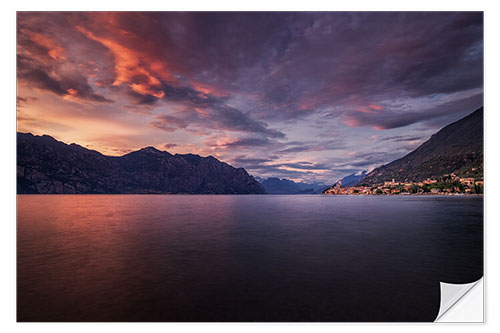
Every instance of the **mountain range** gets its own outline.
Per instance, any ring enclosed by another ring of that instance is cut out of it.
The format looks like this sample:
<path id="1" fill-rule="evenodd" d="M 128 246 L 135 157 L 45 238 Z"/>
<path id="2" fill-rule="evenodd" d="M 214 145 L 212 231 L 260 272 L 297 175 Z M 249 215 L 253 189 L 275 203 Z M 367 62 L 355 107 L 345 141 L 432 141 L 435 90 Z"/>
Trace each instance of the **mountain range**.
<path id="1" fill-rule="evenodd" d="M 309 183 L 298 182 L 298 183 L 284 178 L 282 179 L 272 177 L 266 179 L 256 178 L 263 186 L 267 194 L 320 194 L 327 187 L 325 184 L 317 183 L 307 184 Z"/>
<path id="2" fill-rule="evenodd" d="M 71 193 L 100 194 L 166 193 L 213 194 L 258 194 L 265 193 L 264 187 L 242 168 L 235 168 L 210 156 L 206 157 L 190 154 L 172 154 L 149 147 L 118 157 L 104 155 L 96 151 L 87 149 L 76 144 L 66 144 L 46 135 L 40 136 L 17 132 L 17 193 L 22 194 L 62 194 Z"/>
<path id="3" fill-rule="evenodd" d="M 483 106 L 469 115 L 443 128 L 416 149 L 405 156 L 388 164 L 379 167 L 370 172 L 358 185 L 373 185 L 382 183 L 393 179 L 398 182 L 409 181 L 419 182 L 429 178 L 435 179 L 444 175 L 453 173 L 460 177 L 483 178 Z"/>
<path id="4" fill-rule="evenodd" d="M 18 194 L 33 193 L 49 193 L 53 194 L 72 193 L 107 193 L 111 194 L 154 193 L 231 194 L 307 194 L 320 193 L 326 186 L 322 184 L 296 183 L 288 179 L 270 178 L 266 179 L 254 178 L 242 168 L 235 168 L 211 156 L 205 157 L 192 154 L 171 154 L 152 147 L 148 147 L 118 157 L 104 155 L 96 151 L 87 149 L 74 143 L 68 145 L 47 135 L 40 136 L 17 132 L 17 190 Z M 483 178 L 483 107 L 469 115 L 443 128 L 416 149 L 400 159 L 379 167 L 369 173 L 351 174 L 341 180 L 343 186 L 363 185 L 370 186 L 394 179 L 399 182 L 410 181 L 422 181 L 429 178 L 433 179 L 452 173 L 461 177 Z"/>

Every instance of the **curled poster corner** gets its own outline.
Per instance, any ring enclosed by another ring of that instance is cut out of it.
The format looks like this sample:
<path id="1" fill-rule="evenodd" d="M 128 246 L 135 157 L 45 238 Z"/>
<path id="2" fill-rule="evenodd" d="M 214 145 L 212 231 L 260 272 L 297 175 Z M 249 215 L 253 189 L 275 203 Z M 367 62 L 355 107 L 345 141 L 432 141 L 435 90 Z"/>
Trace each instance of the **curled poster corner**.
<path id="1" fill-rule="evenodd" d="M 438 322 L 483 322 L 483 277 L 477 281 L 466 284 L 453 284 L 440 282 L 441 297 L 440 304 L 440 309 L 435 321 Z"/>

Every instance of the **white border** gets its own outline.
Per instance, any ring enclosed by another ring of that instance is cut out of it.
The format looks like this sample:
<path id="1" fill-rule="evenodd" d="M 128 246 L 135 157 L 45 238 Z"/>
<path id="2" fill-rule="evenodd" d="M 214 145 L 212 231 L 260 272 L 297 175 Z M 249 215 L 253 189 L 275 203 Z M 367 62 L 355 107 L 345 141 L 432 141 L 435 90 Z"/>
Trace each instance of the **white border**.
<path id="1" fill-rule="evenodd" d="M 500 167 L 497 151 L 500 143 L 498 89 L 499 65 L 500 57 L 498 39 L 500 28 L 500 20 L 497 2 L 493 1 L 422 0 L 418 1 L 400 1 L 392 0 L 322 1 L 310 0 L 302 2 L 258 0 L 243 2 L 224 0 L 196 1 L 122 1 L 116 2 L 91 0 L 81 1 L 46 0 L 42 1 L 26 0 L 24 1 L 5 1 L 0 12 L 2 29 L 2 70 L 1 91 L 3 104 L 1 115 L 1 148 L 2 202 L 0 251 L 3 268 L 0 274 L 0 307 L 1 331 L 6 332 L 68 332 L 108 331 L 115 329 L 125 332 L 135 332 L 139 330 L 162 332 L 169 330 L 184 332 L 199 330 L 206 332 L 252 332 L 256 330 L 297 332 L 306 330 L 329 332 L 335 329 L 341 329 L 348 332 L 366 329 L 376 332 L 399 332 L 403 329 L 409 332 L 419 332 L 423 329 L 428 330 L 451 330 L 455 333 L 467 330 L 474 330 L 500 331 L 498 282 L 500 278 L 498 265 L 493 264 L 499 252 L 500 220 L 499 211 L 494 209 L 500 201 L 498 194 L 500 187 L 499 179 Z M 15 31 L 17 10 L 217 10 L 306 10 L 365 11 L 369 10 L 386 11 L 423 10 L 427 11 L 446 10 L 474 10 L 485 11 L 485 169 L 486 190 L 485 201 L 485 241 L 486 247 L 485 258 L 486 324 L 423 324 L 424 326 L 413 324 L 164 324 L 22 324 L 15 323 L 15 300 L 16 290 L 15 271 L 16 263 L 15 222 L 16 214 L 15 191 L 15 87 Z"/>

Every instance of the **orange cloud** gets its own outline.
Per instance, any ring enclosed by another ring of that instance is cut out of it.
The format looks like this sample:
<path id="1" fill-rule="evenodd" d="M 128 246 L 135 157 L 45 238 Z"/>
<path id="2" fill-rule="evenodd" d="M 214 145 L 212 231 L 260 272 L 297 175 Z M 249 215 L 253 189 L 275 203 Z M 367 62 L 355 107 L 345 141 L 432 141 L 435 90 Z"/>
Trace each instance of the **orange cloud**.
<path id="1" fill-rule="evenodd" d="M 197 107 L 194 107 L 195 112 L 199 115 L 203 117 L 208 117 L 210 114 L 208 110 L 201 108 Z"/>
<path id="2" fill-rule="evenodd" d="M 385 109 L 381 106 L 373 104 L 369 104 L 368 106 L 363 106 L 356 109 L 356 111 L 362 112 L 365 113 L 378 113 L 376 112 Z"/>
<path id="3" fill-rule="evenodd" d="M 76 95 L 78 94 L 77 90 L 70 88 L 68 89 L 67 90 L 68 94 L 71 95 Z"/>
<path id="4" fill-rule="evenodd" d="M 361 112 L 366 113 L 374 113 L 376 112 L 366 107 L 360 107 L 355 110 Z"/>
<path id="5" fill-rule="evenodd" d="M 65 60 L 64 52 L 63 48 L 58 45 L 54 40 L 42 34 L 38 33 L 34 33 L 30 36 L 30 40 L 37 44 L 38 45 L 46 49 L 49 56 L 54 59 L 58 59 Z"/>
<path id="6" fill-rule="evenodd" d="M 62 96 L 63 99 L 70 101 L 77 102 L 78 100 L 78 92 L 76 89 L 70 88 L 66 90 L 67 94 Z"/>
<path id="7" fill-rule="evenodd" d="M 162 89 L 162 85 L 160 81 L 156 76 L 157 72 L 162 74 L 163 79 L 170 80 L 174 79 L 171 75 L 165 68 L 164 64 L 157 61 L 152 61 L 150 66 L 154 71 L 145 67 L 143 64 L 149 62 L 146 55 L 143 55 L 136 51 L 126 47 L 114 40 L 107 38 L 98 37 L 88 30 L 78 25 L 76 29 L 90 39 L 98 42 L 110 50 L 114 57 L 115 61 L 115 66 L 114 68 L 116 77 L 112 85 L 118 86 L 124 84 L 128 85 L 132 90 L 142 95 L 150 95 L 159 98 L 163 98 L 165 94 Z M 139 82 L 134 82 L 137 77 L 144 78 Z"/>
<path id="8" fill-rule="evenodd" d="M 227 92 L 224 91 L 216 87 L 209 84 L 200 82 L 198 81 L 190 80 L 189 83 L 190 86 L 197 91 L 206 95 L 211 95 L 219 97 L 228 96 Z"/>
<path id="9" fill-rule="evenodd" d="M 384 109 L 383 107 L 378 105 L 372 104 L 368 105 L 369 108 L 379 111 Z"/>

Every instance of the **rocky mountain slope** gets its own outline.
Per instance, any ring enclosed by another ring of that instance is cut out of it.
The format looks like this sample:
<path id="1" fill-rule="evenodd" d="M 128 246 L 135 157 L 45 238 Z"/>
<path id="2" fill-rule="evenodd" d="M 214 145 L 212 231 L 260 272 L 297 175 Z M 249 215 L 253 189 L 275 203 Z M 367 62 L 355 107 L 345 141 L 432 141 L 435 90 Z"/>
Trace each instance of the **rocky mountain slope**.
<path id="1" fill-rule="evenodd" d="M 111 194 L 126 193 L 181 193 L 204 194 L 256 194 L 265 193 L 264 188 L 242 168 L 235 168 L 210 156 L 206 157 L 189 154 L 172 154 L 149 147 L 118 157 L 106 156 L 96 151 L 87 149 L 75 144 L 68 145 L 47 135 L 35 136 L 29 133 L 17 133 L 17 193 L 49 193 L 53 194 L 74 193 L 107 193 Z"/>
<path id="2" fill-rule="evenodd" d="M 395 181 L 420 181 L 430 178 L 436 178 L 448 174 L 454 173 L 458 176 L 479 178 L 483 176 L 483 107 L 467 116 L 443 128 L 415 150 L 402 158 L 377 168 L 372 171 L 361 181 L 359 185 L 374 185 L 395 179 Z"/>

